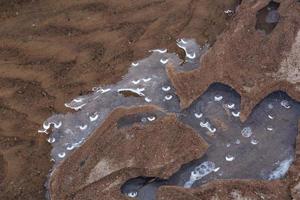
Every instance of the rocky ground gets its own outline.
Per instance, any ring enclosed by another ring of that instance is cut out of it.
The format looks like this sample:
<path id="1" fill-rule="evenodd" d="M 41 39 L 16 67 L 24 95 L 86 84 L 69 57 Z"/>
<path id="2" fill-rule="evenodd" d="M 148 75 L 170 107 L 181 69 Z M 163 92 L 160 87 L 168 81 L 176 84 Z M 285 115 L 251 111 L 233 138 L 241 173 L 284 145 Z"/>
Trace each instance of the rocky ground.
<path id="1" fill-rule="evenodd" d="M 0 18 L 1 22 L 0 33 L 0 199 L 45 199 L 46 191 L 44 185 L 52 165 L 50 158 L 51 147 L 46 141 L 46 137 L 36 132 L 45 119 L 54 113 L 67 112 L 64 103 L 79 95 L 89 93 L 93 86 L 117 82 L 126 72 L 131 62 L 146 56 L 149 49 L 167 48 L 182 55 L 181 50 L 176 47 L 174 41 L 182 37 L 195 38 L 199 44 L 209 43 L 213 46 L 201 60 L 201 68 L 186 72 L 178 72 L 170 66 L 168 72 L 183 107 L 187 107 L 192 101 L 204 92 L 212 82 L 221 82 L 231 86 L 240 93 L 242 100 L 242 119 L 246 119 L 255 105 L 272 91 L 283 90 L 296 100 L 300 100 L 300 65 L 299 61 L 300 49 L 299 27 L 300 19 L 300 3 L 295 0 L 282 0 L 278 9 L 280 16 L 279 23 L 266 28 L 257 14 L 268 5 L 269 1 L 263 0 L 251 1 L 243 0 L 236 13 L 223 13 L 235 9 L 241 1 L 233 0 L 188 0 L 172 0 L 150 1 L 145 0 L 103 1 L 83 0 L 79 1 L 67 0 L 63 1 L 45 0 L 0 0 Z M 116 188 L 128 177 L 142 175 L 167 177 L 183 164 L 202 154 L 207 144 L 199 139 L 193 138 L 193 131 L 178 122 L 171 116 L 164 116 L 161 120 L 169 124 L 170 129 L 176 127 L 173 133 L 182 140 L 180 155 L 169 139 L 168 133 L 160 130 L 159 121 L 154 127 L 148 126 L 149 131 L 155 132 L 165 139 L 156 149 L 170 145 L 167 158 L 157 157 L 145 171 L 145 163 L 137 162 L 132 165 L 142 170 L 124 170 L 130 163 L 123 166 L 119 164 L 112 170 L 106 170 L 107 174 L 122 168 L 124 173 L 118 172 L 106 179 L 103 174 L 88 174 L 98 164 L 91 160 L 86 166 L 83 177 L 91 181 L 79 180 L 82 184 L 58 189 L 57 198 L 95 199 L 100 196 L 107 199 L 117 199 L 124 198 Z M 298 136 L 295 161 L 284 180 L 270 182 L 241 180 L 219 181 L 211 182 L 202 187 L 190 190 L 171 186 L 159 188 L 158 199 L 257 199 L 300 199 L 300 140 Z M 122 163 L 121 152 L 111 152 L 110 156 Z M 118 118 L 128 112 L 139 112 L 135 109 L 116 111 Z M 86 148 L 72 155 L 79 157 L 91 149 Z M 180 138 L 179 132 L 188 132 L 192 137 Z M 151 138 L 136 138 L 136 142 L 147 141 L 151 142 Z M 107 133 L 104 126 L 94 137 Z M 70 167 L 67 161 L 57 174 Z M 124 155 L 130 155 L 135 149 L 131 146 Z M 112 120 L 108 120 L 107 126 L 115 127 Z M 74 168 L 67 173 L 76 173 L 78 169 Z M 96 184 L 89 177 L 100 179 Z M 112 140 L 113 135 L 107 135 L 107 140 Z M 139 127 L 133 127 L 133 132 L 138 131 Z M 191 142 L 200 148 L 192 148 Z M 186 154 L 191 149 L 195 154 Z M 143 151 L 138 160 L 142 161 Z M 119 134 L 117 128 L 113 134 Z M 95 145 L 91 139 L 91 148 Z M 179 159 L 174 162 L 174 155 Z M 149 149 L 151 145 L 143 148 Z"/>

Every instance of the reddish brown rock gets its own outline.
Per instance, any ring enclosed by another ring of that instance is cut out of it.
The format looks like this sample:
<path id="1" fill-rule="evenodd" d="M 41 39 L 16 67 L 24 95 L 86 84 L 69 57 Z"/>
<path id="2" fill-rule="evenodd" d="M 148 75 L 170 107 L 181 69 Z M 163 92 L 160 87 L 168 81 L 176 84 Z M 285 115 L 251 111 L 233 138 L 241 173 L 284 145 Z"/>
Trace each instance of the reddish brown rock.
<path id="1" fill-rule="evenodd" d="M 265 34 L 255 29 L 256 23 L 256 16 L 257 12 L 266 6 L 270 2 L 267 0 L 243 1 L 237 14 L 228 29 L 221 35 L 213 46 L 202 59 L 200 67 L 194 70 L 186 72 L 178 72 L 170 64 L 168 68 L 168 73 L 171 80 L 176 89 L 176 93 L 180 98 L 182 107 L 186 108 L 207 89 L 209 85 L 215 82 L 221 82 L 234 88 L 241 96 L 241 119 L 244 121 L 251 112 L 256 104 L 273 91 L 282 90 L 286 92 L 296 100 L 300 100 L 300 34 L 299 30 L 300 20 L 300 6 L 298 2 L 293 0 L 277 1 L 281 3 L 278 10 L 281 16 L 279 22 L 273 31 L 269 34 Z"/>
<path id="2" fill-rule="evenodd" d="M 137 123 L 124 127 L 118 127 L 117 123 L 122 117 L 138 113 L 147 112 L 156 112 L 160 111 L 156 107 L 149 106 L 145 107 L 137 107 L 128 109 L 124 108 L 119 108 L 115 110 L 95 133 L 91 136 L 87 142 L 73 153 L 56 169 L 51 177 L 50 184 L 51 200 L 62 199 L 122 199 L 120 188 L 125 181 L 131 178 L 139 176 L 150 176 L 166 178 L 179 169 L 181 165 L 202 156 L 205 152 L 208 146 L 206 142 L 192 129 L 178 121 L 175 115 L 164 114 L 153 122 L 147 124 Z"/>

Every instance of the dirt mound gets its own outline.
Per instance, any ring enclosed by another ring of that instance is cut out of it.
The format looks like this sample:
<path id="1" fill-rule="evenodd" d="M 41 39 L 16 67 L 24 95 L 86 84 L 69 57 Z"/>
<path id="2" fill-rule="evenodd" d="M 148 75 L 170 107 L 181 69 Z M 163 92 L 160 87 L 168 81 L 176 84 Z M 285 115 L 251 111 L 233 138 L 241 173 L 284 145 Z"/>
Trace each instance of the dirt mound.
<path id="1" fill-rule="evenodd" d="M 95 133 L 81 147 L 67 158 L 54 172 L 51 176 L 50 183 L 50 187 L 51 199 L 125 199 L 121 194 L 120 188 L 122 183 L 131 178 L 139 176 L 145 176 L 166 178 L 179 169 L 182 164 L 201 157 L 205 152 L 208 146 L 206 142 L 200 138 L 194 130 L 177 121 L 175 115 L 163 115 L 157 118 L 154 122 L 146 124 L 136 122 L 128 126 L 118 128 L 118 123 L 123 117 L 147 112 L 154 113 L 160 111 L 152 107 L 139 107 L 128 109 L 120 108 L 115 110 Z"/>

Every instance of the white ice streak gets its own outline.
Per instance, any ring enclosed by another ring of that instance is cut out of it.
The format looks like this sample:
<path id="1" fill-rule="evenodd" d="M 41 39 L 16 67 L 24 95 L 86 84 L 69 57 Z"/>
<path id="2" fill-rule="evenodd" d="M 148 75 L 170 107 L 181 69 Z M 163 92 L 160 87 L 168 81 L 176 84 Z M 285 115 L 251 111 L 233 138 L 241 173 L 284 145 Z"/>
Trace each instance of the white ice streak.
<path id="1" fill-rule="evenodd" d="M 148 77 L 150 78 L 143 78 L 144 83 L 145 82 L 149 82 L 152 78 Z"/>
<path id="2" fill-rule="evenodd" d="M 155 49 L 153 50 L 148 51 L 151 52 L 157 52 L 162 54 L 167 52 L 167 49 Z"/>
<path id="3" fill-rule="evenodd" d="M 273 180 L 281 178 L 286 174 L 289 168 L 292 163 L 293 159 L 293 157 L 291 157 L 281 162 L 277 168 L 273 171 L 271 173 L 268 178 L 269 180 Z"/>
<path id="4" fill-rule="evenodd" d="M 79 110 L 87 104 L 85 103 L 84 103 L 80 105 L 76 106 L 72 106 L 71 104 L 67 103 L 64 104 L 66 108 L 67 107 L 73 109 L 77 111 Z"/>

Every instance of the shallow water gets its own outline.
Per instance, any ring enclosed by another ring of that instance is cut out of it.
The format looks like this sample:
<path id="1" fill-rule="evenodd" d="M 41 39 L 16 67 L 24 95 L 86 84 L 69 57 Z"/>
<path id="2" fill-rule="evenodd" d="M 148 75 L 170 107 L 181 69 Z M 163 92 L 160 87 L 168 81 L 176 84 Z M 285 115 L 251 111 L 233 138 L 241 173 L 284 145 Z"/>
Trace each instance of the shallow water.
<path id="1" fill-rule="evenodd" d="M 178 47 L 183 48 L 186 53 L 185 61 L 179 59 L 175 53 L 168 53 L 166 49 L 160 49 L 152 50 L 150 56 L 132 64 L 131 68 L 121 81 L 114 85 L 93 88 L 94 94 L 78 97 L 65 105 L 78 112 L 55 115 L 46 120 L 39 132 L 49 134 L 49 141 L 53 147 L 51 155 L 55 164 L 59 164 L 75 149 L 80 147 L 94 130 L 100 126 L 112 110 L 120 106 L 134 106 L 150 104 L 156 105 L 169 112 L 176 113 L 178 119 L 194 128 L 207 142 L 210 146 L 206 154 L 201 158 L 185 165 L 167 180 L 163 180 L 156 178 L 138 177 L 125 183 L 121 189 L 124 194 L 137 199 L 155 199 L 155 191 L 162 185 L 179 185 L 187 188 L 194 187 L 215 179 L 230 179 L 234 178 L 253 179 L 278 179 L 284 175 L 293 160 L 300 110 L 300 105 L 288 97 L 285 93 L 277 92 L 270 95 L 257 105 L 248 119 L 245 123 L 241 123 L 239 118 L 240 108 L 240 96 L 229 87 L 218 83 L 211 85 L 203 95 L 194 101 L 190 107 L 180 111 L 179 100 L 167 76 L 165 67 L 170 64 L 178 70 L 185 71 L 199 67 L 199 60 L 210 45 L 199 46 L 193 39 L 182 39 L 177 41 Z M 122 117 L 117 123 L 119 127 L 128 126 L 136 122 L 151 123 L 162 113 L 144 113 Z"/>
<path id="2" fill-rule="evenodd" d="M 238 94 L 229 87 L 219 84 L 214 84 L 186 110 L 182 111 L 179 118 L 185 123 L 191 126 L 208 142 L 210 146 L 206 154 L 201 158 L 186 164 L 178 171 L 167 180 L 163 181 L 163 185 L 178 185 L 188 188 L 195 187 L 215 179 L 260 179 L 265 180 L 278 179 L 284 176 L 293 160 L 294 154 L 295 142 L 298 130 L 298 120 L 300 116 L 300 105 L 282 92 L 277 92 L 270 95 L 263 100 L 260 104 L 256 106 L 251 115 L 245 123 L 241 123 L 238 116 L 240 105 L 240 98 Z M 157 183 L 153 182 L 142 187 L 134 187 L 139 189 L 134 190 L 133 183 L 131 183 L 131 189 L 139 194 L 142 190 L 142 195 L 136 197 L 139 199 L 155 199 L 154 188 L 145 195 L 145 188 L 150 187 L 155 187 Z M 130 183 L 126 183 L 123 187 L 130 186 Z M 162 183 L 161 179 L 158 183 Z M 122 193 L 126 193 L 124 189 Z"/>

